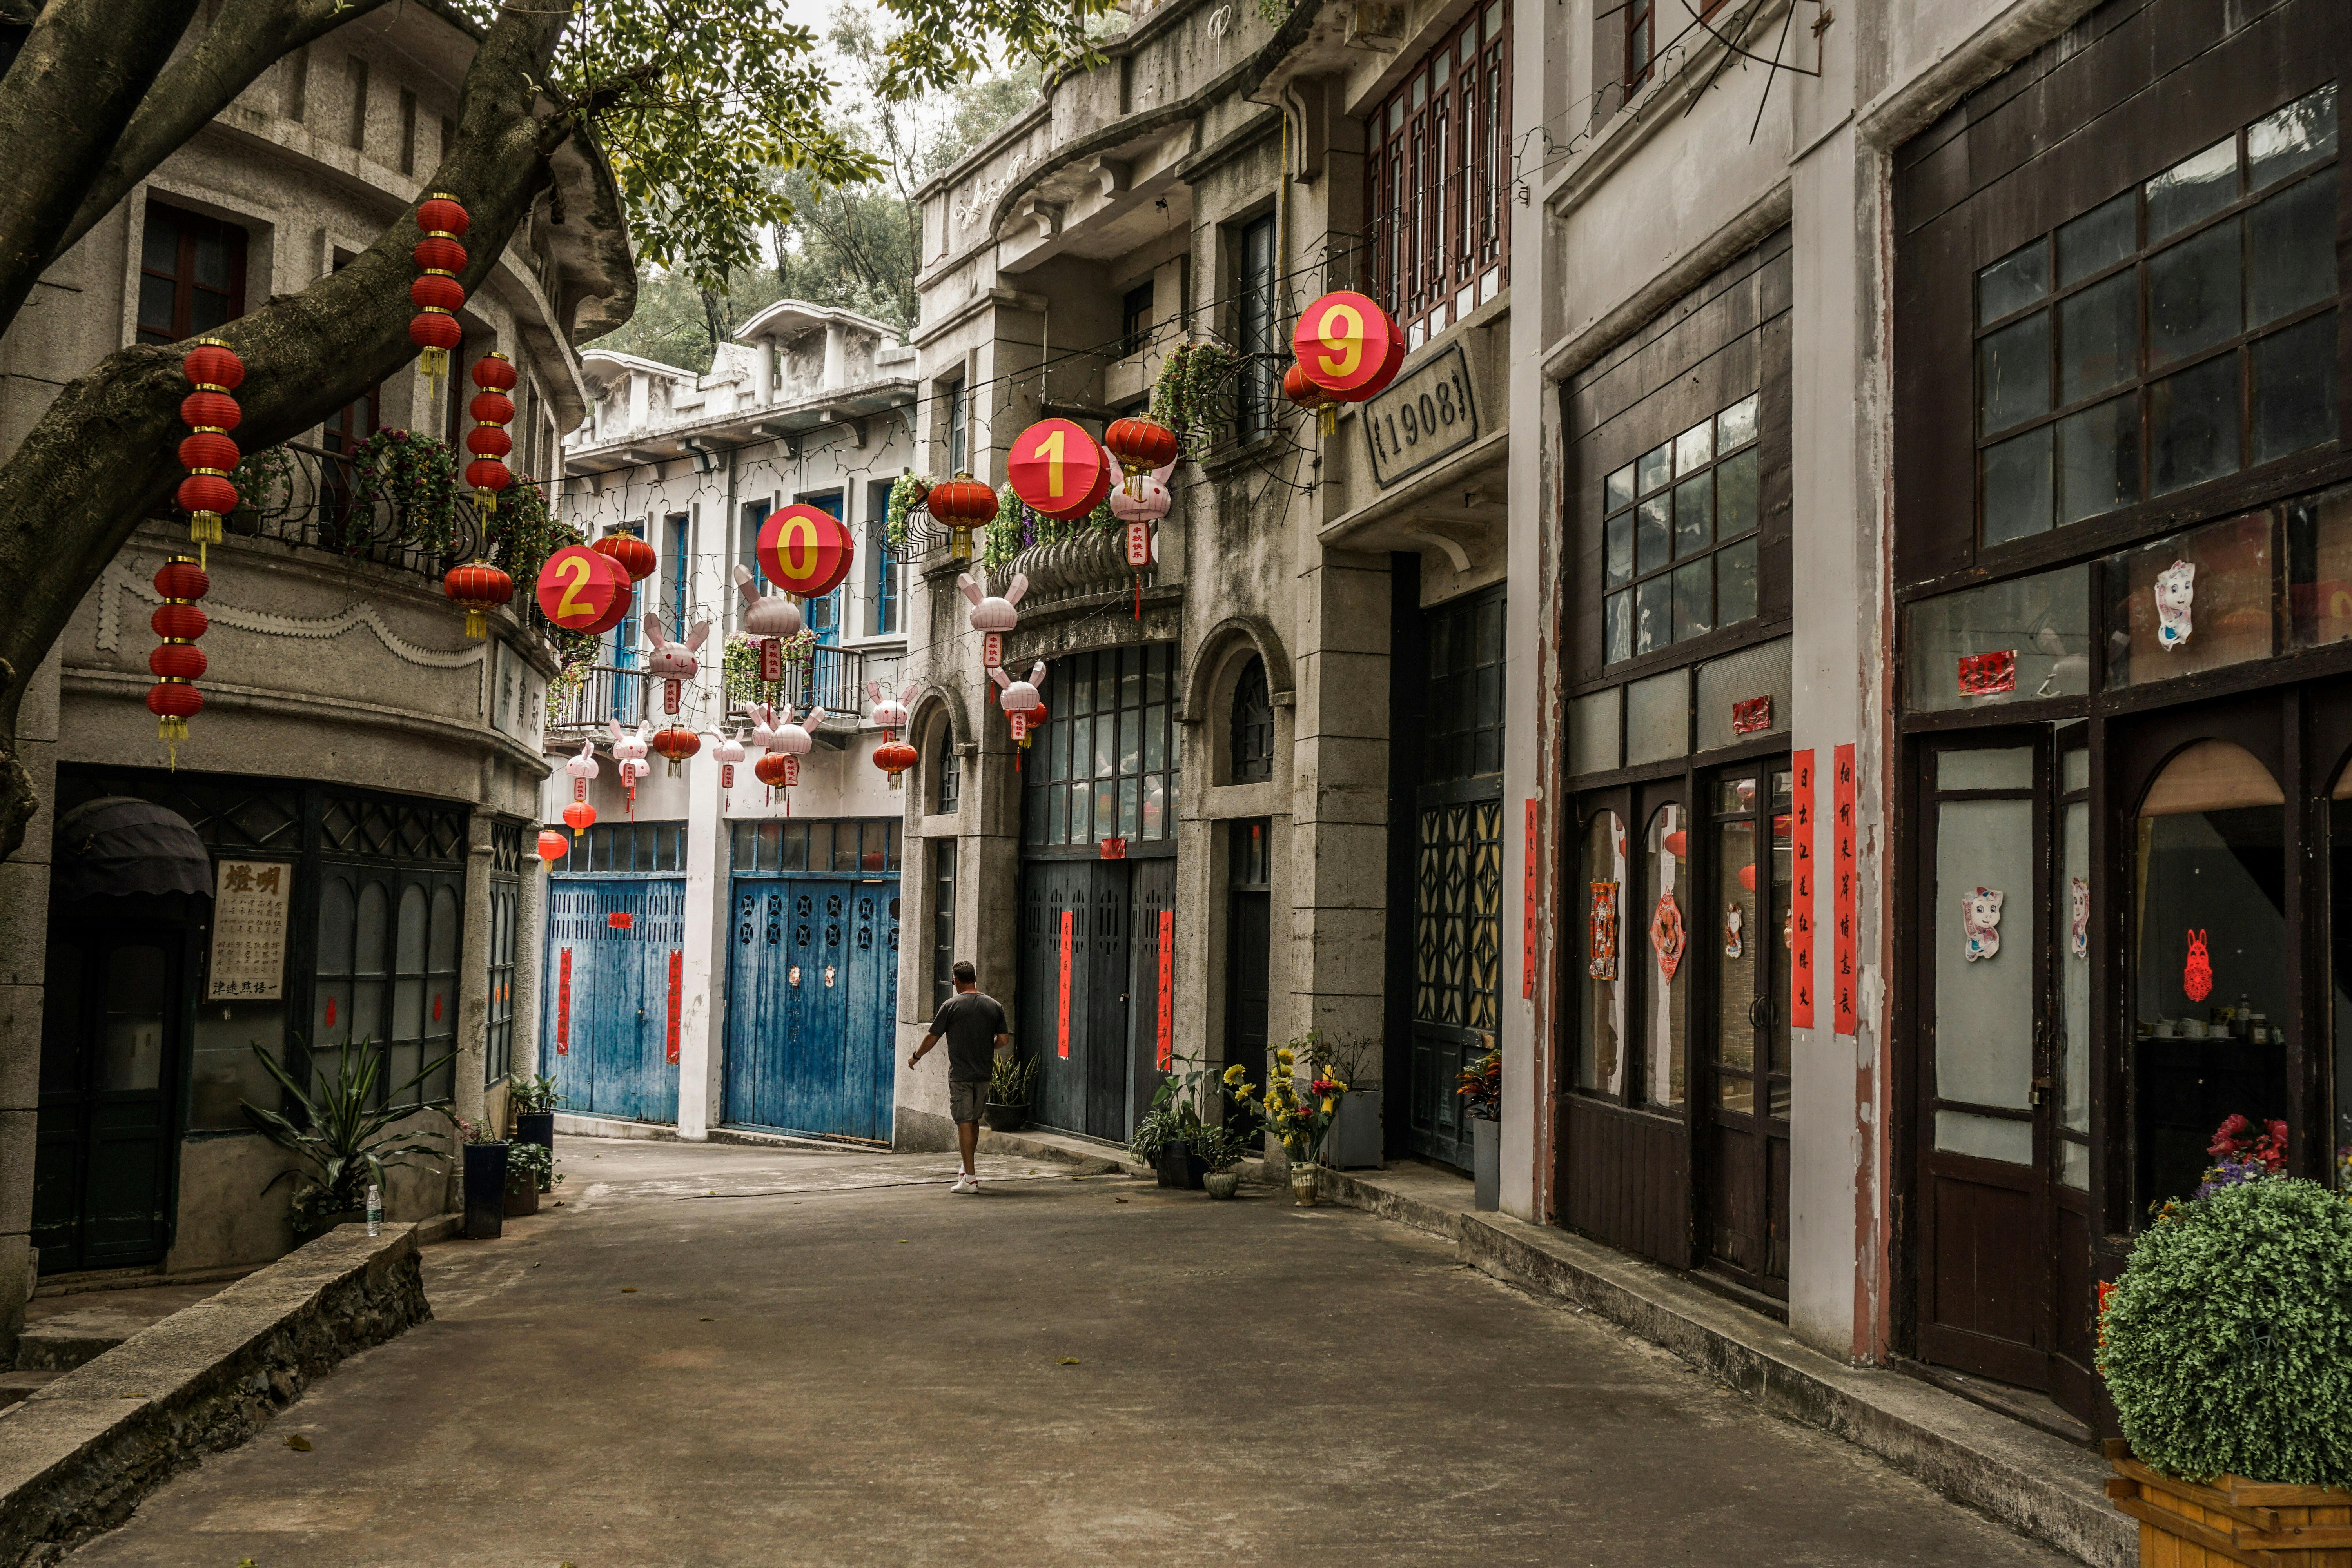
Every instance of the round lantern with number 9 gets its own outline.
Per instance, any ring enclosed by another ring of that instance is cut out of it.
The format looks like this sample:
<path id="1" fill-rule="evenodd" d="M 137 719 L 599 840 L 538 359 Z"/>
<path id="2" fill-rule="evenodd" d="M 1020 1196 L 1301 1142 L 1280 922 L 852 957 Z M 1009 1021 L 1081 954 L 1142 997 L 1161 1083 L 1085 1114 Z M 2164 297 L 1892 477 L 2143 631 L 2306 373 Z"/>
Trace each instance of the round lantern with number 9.
<path id="1" fill-rule="evenodd" d="M 542 565 L 536 581 L 536 596 L 541 610 L 552 624 L 569 632 L 599 633 L 611 629 L 629 614 L 634 595 L 625 571 L 612 560 L 583 546 L 573 545 L 554 552 Z"/>
<path id="2" fill-rule="evenodd" d="M 1405 354 L 1402 331 L 1385 310 L 1362 293 L 1340 289 L 1319 297 L 1301 314 L 1294 336 L 1294 352 L 1307 379 L 1335 398 L 1346 402 L 1363 402 L 1377 395 L 1392 380 Z"/>
<path id="3" fill-rule="evenodd" d="M 822 596 L 845 580 L 854 566 L 855 546 L 853 536 L 840 521 L 813 506 L 795 503 L 770 514 L 757 536 L 756 554 L 763 574 L 781 590 L 805 597 Z"/>
<path id="4" fill-rule="evenodd" d="M 1007 479 L 1021 500 L 1043 516 L 1065 521 L 1087 515 L 1103 501 L 1115 479 L 1100 446 L 1084 428 L 1069 419 L 1051 418 L 1032 425 L 1016 438 L 1007 462 Z"/>

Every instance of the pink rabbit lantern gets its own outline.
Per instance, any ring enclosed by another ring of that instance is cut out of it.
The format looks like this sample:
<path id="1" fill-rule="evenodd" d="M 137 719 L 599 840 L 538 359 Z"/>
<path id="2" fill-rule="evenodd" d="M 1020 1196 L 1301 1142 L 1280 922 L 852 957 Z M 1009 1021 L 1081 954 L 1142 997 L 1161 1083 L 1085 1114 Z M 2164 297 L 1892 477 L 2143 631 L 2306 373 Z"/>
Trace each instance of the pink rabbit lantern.
<path id="1" fill-rule="evenodd" d="M 1047 667 L 1041 661 L 1034 664 L 1027 679 L 1013 679 L 1000 667 L 990 671 L 992 677 L 1000 689 L 999 705 L 1007 714 L 1013 738 L 1016 743 L 1024 742 L 1027 735 L 1031 714 L 1044 708 L 1038 688 L 1045 678 Z"/>
<path id="2" fill-rule="evenodd" d="M 1114 518 L 1126 525 L 1126 560 L 1135 575 L 1137 619 L 1140 618 L 1141 572 L 1158 561 L 1157 526 L 1171 509 L 1172 496 L 1167 483 L 1176 464 L 1173 460 L 1150 471 L 1131 473 L 1113 489 L 1108 500 Z"/>
<path id="3" fill-rule="evenodd" d="M 647 664 L 648 676 L 664 679 L 664 713 L 673 715 L 679 711 L 682 682 L 694 679 L 699 667 L 696 654 L 710 631 L 708 620 L 693 624 L 683 642 L 672 642 L 667 636 L 656 615 L 647 614 L 644 618 L 645 631 L 654 648 Z"/>
<path id="4" fill-rule="evenodd" d="M 959 587 L 972 605 L 969 622 L 972 629 L 982 634 L 983 668 L 993 672 L 1003 666 L 1003 635 L 1016 628 L 1019 620 L 1015 608 L 1028 587 L 1026 574 L 1015 574 L 1003 596 L 986 595 L 984 583 L 967 574 L 959 575 Z"/>
<path id="5" fill-rule="evenodd" d="M 722 790 L 731 790 L 734 786 L 735 767 L 747 757 L 743 731 L 731 737 L 723 731 L 716 731 L 718 739 L 711 756 L 719 765 Z"/>
<path id="6" fill-rule="evenodd" d="M 779 592 L 761 595 L 754 574 L 748 566 L 737 565 L 733 578 L 746 604 L 742 630 L 758 641 L 760 659 L 760 679 L 764 682 L 781 681 L 783 672 L 782 642 L 801 632 L 804 624 L 800 611 L 788 595 Z"/>
<path id="7" fill-rule="evenodd" d="M 627 793 L 628 813 L 633 819 L 636 783 L 651 770 L 646 759 L 650 747 L 650 721 L 642 721 L 635 731 L 625 730 L 617 721 L 608 721 L 613 738 L 611 750 Z"/>
<path id="8" fill-rule="evenodd" d="M 919 683 L 909 681 L 896 699 L 887 695 L 877 679 L 869 679 L 866 686 L 872 703 L 872 721 L 885 731 L 886 741 L 892 740 L 908 726 L 909 717 L 908 707 L 919 688 Z"/>
<path id="9" fill-rule="evenodd" d="M 800 759 L 810 753 L 814 744 L 810 730 L 822 724 L 826 711 L 821 707 L 813 707 L 803 716 L 806 726 L 794 721 L 793 710 L 789 703 L 773 710 L 777 718 L 770 743 L 770 752 L 782 763 L 781 784 L 786 792 L 785 813 L 790 816 L 790 790 L 797 782 Z"/>

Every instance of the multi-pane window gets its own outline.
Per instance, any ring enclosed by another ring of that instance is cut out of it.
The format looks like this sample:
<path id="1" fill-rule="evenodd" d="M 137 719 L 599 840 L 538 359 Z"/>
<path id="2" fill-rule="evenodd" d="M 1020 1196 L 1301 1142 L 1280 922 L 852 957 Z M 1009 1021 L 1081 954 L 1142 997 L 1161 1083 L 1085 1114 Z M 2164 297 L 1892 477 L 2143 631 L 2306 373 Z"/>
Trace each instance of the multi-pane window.
<path id="1" fill-rule="evenodd" d="M 1979 270 L 1976 281 L 1977 410 L 1981 538 L 1987 546 L 2040 534 L 2320 445 L 2335 437 L 2337 273 L 2336 254 L 2336 89 L 2332 84 L 2296 100 Z"/>
<path id="2" fill-rule="evenodd" d="M 936 726 L 933 742 L 936 784 L 936 811 L 943 814 L 956 811 L 960 806 L 961 788 L 961 760 L 950 724 L 943 718 Z"/>
<path id="3" fill-rule="evenodd" d="M 872 600 L 871 636 L 898 635 L 903 632 L 901 603 L 904 564 L 890 547 L 885 527 L 890 481 L 871 481 L 868 487 L 868 553 L 873 565 L 869 589 Z"/>
<path id="4" fill-rule="evenodd" d="M 683 822 L 625 822 L 593 826 L 572 838 L 569 855 L 547 868 L 551 871 L 601 874 L 682 873 L 688 830 Z"/>
<path id="5" fill-rule="evenodd" d="M 1150 278 L 1124 293 L 1122 303 L 1122 355 L 1131 355 L 1141 351 L 1150 339 L 1154 304 L 1154 284 Z"/>
<path id="6" fill-rule="evenodd" d="M 1758 530 L 1759 518 L 1758 395 L 1752 393 L 1616 470 L 1603 479 L 1604 662 L 1615 663 L 1756 617 L 1759 611 Z"/>
<path id="7" fill-rule="evenodd" d="M 1232 782 L 1238 784 L 1270 780 L 1273 772 L 1274 717 L 1263 658 L 1252 656 L 1237 679 L 1232 704 L 1230 742 Z"/>
<path id="8" fill-rule="evenodd" d="M 502 1080 L 512 1071 L 514 995 L 520 883 L 521 827 L 519 824 L 494 823 L 492 868 L 489 879 L 489 913 L 484 1082 L 490 1085 Z"/>
<path id="9" fill-rule="evenodd" d="M 932 844 L 933 866 L 932 887 L 932 916 L 933 938 L 932 983 L 935 1007 L 953 994 L 952 967 L 954 961 L 957 844 L 953 838 L 940 838 Z"/>
<path id="10" fill-rule="evenodd" d="M 152 202 L 148 206 L 142 240 L 137 336 L 140 343 L 168 343 L 212 331 L 243 313 L 247 246 L 246 230 L 216 219 Z"/>
<path id="11" fill-rule="evenodd" d="M 1657 12 L 1660 0 L 1627 0 L 1622 8 L 1626 30 L 1624 58 L 1624 84 L 1629 93 L 1650 78 L 1660 47 Z M 1667 19 L 1669 35 L 1664 41 L 1669 47 L 1724 7 L 1728 0 L 1704 0 L 1694 21 L 1685 4 L 1669 5 Z"/>
<path id="12" fill-rule="evenodd" d="M 962 473 L 968 468 L 970 442 L 970 415 L 968 391 L 964 383 L 959 380 L 944 389 L 947 401 L 946 418 L 947 472 L 950 475 Z"/>
<path id="13" fill-rule="evenodd" d="M 1042 692 L 1050 714 L 1024 760 L 1024 840 L 1030 845 L 1085 847 L 1115 837 L 1138 841 L 1173 840 L 1179 761 L 1173 713 L 1177 663 L 1176 644 L 1153 643 L 1074 656 L 1053 662 Z"/>
<path id="14" fill-rule="evenodd" d="M 1412 349 L 1498 293 L 1507 281 L 1509 233 L 1510 7 L 1491 0 L 1454 27 L 1368 121 L 1368 206 L 1371 215 L 1371 293 L 1396 314 Z"/>
<path id="15" fill-rule="evenodd" d="M 376 1103 L 415 1104 L 449 1099 L 454 1088 L 454 1064 L 442 1066 L 417 1087 L 409 1081 L 456 1047 L 461 877 L 453 873 L 417 875 L 382 868 L 327 866 L 320 884 L 310 1047 L 315 1070 L 329 1071 L 338 1058 L 331 1054 L 346 1042 L 373 1047 L 378 1058 L 379 1078 L 373 1097 Z"/>
<path id="16" fill-rule="evenodd" d="M 1244 359 L 1237 395 L 1236 437 L 1244 442 L 1255 438 L 1271 429 L 1275 401 L 1286 345 L 1277 342 L 1279 307 L 1277 291 L 1276 219 L 1270 214 L 1243 225 L 1238 233 L 1237 340 Z"/>
<path id="17" fill-rule="evenodd" d="M 1504 679 L 1504 595 L 1499 585 L 1442 606 L 1428 617 L 1428 684 L 1423 773 L 1424 784 L 1500 773 L 1502 766 Z"/>
<path id="18" fill-rule="evenodd" d="M 843 876 L 896 874 L 900 868 L 902 823 L 898 817 L 809 822 L 742 820 L 733 824 L 733 869 L 737 874 L 805 873 Z"/>

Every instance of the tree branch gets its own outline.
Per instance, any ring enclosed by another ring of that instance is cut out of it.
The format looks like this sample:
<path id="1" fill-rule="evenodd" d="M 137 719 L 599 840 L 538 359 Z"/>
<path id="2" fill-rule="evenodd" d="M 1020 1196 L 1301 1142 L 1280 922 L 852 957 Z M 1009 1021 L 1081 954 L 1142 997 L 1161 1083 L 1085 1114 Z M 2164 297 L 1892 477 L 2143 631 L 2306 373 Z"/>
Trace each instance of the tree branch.
<path id="1" fill-rule="evenodd" d="M 196 0 L 51 0 L 41 12 L 14 65 L 0 80 L 0 144 L 11 152 L 0 169 L 0 331 L 13 321 L 57 252 L 51 239 L 66 226 L 117 143 L 117 132 L 147 92 L 188 27 Z"/>

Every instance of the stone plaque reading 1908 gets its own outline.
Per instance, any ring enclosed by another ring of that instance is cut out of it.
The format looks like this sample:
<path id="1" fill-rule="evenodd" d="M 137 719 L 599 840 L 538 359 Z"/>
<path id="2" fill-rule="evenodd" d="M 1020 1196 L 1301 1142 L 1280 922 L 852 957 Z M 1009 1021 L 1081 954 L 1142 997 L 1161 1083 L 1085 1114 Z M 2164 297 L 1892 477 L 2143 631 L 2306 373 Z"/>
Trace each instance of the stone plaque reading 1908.
<path id="1" fill-rule="evenodd" d="M 1476 441 L 1480 433 L 1464 349 L 1457 342 L 1405 374 L 1393 385 L 1363 405 L 1363 418 L 1376 483 L 1384 489 Z"/>
<path id="2" fill-rule="evenodd" d="M 294 868 L 285 862 L 226 860 L 218 863 L 207 993 L 207 999 L 269 1000 L 281 997 L 289 886 Z"/>

